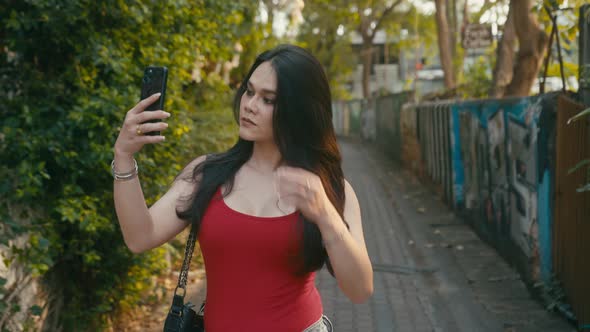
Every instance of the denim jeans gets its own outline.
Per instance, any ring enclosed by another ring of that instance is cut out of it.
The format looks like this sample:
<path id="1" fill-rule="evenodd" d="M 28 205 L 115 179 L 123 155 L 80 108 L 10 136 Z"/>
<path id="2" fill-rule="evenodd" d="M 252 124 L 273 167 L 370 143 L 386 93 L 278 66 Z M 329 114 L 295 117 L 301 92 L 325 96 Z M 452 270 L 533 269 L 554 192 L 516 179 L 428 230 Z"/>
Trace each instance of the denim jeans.
<path id="1" fill-rule="evenodd" d="M 330 320 L 324 315 L 322 315 L 321 319 L 304 330 L 303 332 L 334 332 L 333 326 Z"/>

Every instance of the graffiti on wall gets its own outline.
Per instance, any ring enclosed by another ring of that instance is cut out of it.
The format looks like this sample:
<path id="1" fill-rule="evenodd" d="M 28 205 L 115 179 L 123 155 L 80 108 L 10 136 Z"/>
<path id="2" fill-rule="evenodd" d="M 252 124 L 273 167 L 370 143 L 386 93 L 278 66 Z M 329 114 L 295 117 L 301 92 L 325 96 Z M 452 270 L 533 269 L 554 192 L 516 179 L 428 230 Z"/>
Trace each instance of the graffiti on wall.
<path id="1" fill-rule="evenodd" d="M 455 159 L 454 167 L 459 168 L 463 175 L 463 183 L 455 184 L 462 187 L 463 201 L 458 202 L 463 208 L 476 212 L 485 222 L 485 228 L 493 234 L 505 235 L 509 233 L 508 201 L 507 182 L 505 118 L 505 111 L 496 104 L 483 106 L 480 104 L 470 103 L 463 105 L 458 105 L 452 110 L 458 114 L 459 124 L 457 138 L 460 157 L 458 164 Z"/>
<path id="2" fill-rule="evenodd" d="M 447 201 L 457 209 L 467 211 L 480 231 L 484 231 L 495 245 L 502 247 L 506 244 L 515 244 L 526 257 L 528 262 L 533 262 L 533 275 L 537 270 L 551 271 L 551 228 L 552 213 L 550 187 L 554 175 L 549 171 L 548 141 L 555 126 L 554 113 L 557 98 L 555 94 L 516 99 L 467 101 L 458 103 L 438 102 L 401 105 L 407 98 L 405 94 L 378 98 L 374 105 L 375 117 L 374 121 L 359 122 L 359 101 L 342 102 L 335 107 L 334 123 L 339 134 L 348 135 L 358 134 L 362 126 L 358 123 L 374 123 L 378 143 L 386 146 L 386 151 L 401 159 L 419 174 L 430 176 L 435 183 L 443 184 L 445 195 L 453 197 Z"/>
<path id="3" fill-rule="evenodd" d="M 468 102 L 452 105 L 452 146 L 455 202 L 457 207 L 466 210 L 479 217 L 481 227 L 488 235 L 497 240 L 513 240 L 527 257 L 538 257 L 538 194 L 539 190 L 537 152 L 537 135 L 539 131 L 539 119 L 542 109 L 541 98 L 533 97 L 517 100 L 503 101 Z"/>
<path id="4" fill-rule="evenodd" d="M 503 253 L 511 256 L 516 253 L 520 260 L 512 262 L 525 269 L 527 276 L 537 281 L 540 277 L 547 283 L 553 278 L 552 262 L 555 257 L 555 270 L 568 277 L 569 294 L 576 310 L 583 312 L 587 297 L 583 290 L 588 278 L 584 270 L 585 251 L 579 249 L 584 243 L 578 220 L 589 215 L 577 213 L 584 208 L 572 208 L 572 204 L 580 204 L 584 207 L 590 206 L 584 199 L 579 199 L 575 191 L 580 181 L 572 181 L 568 171 L 588 149 L 581 142 L 588 142 L 587 129 L 572 130 L 569 126 L 565 127 L 565 121 L 586 107 L 575 102 L 576 95 L 564 96 L 556 92 L 539 96 L 517 99 L 468 101 L 458 103 L 446 101 L 407 103 L 401 106 L 384 102 L 376 104 L 376 114 L 389 109 L 400 110 L 399 120 L 390 113 L 377 116 L 377 140 L 380 140 L 379 129 L 385 128 L 390 136 L 381 137 L 381 143 L 391 149 L 391 137 L 399 135 L 401 143 L 401 161 L 421 177 L 428 177 L 436 184 L 444 183 L 445 192 L 451 187 L 453 199 L 448 203 L 459 210 L 467 211 L 466 217 L 481 231 L 491 235 L 488 240 Z M 553 210 L 557 219 L 553 222 Z M 519 248 L 517 253 L 512 251 L 515 247 Z M 563 186 L 558 192 L 556 186 Z"/>
<path id="5" fill-rule="evenodd" d="M 487 148 L 490 172 L 490 195 L 486 207 L 486 220 L 495 228 L 497 232 L 503 236 L 508 234 L 508 229 L 510 222 L 510 218 L 508 213 L 509 199 L 506 189 L 508 185 L 506 158 L 506 146 L 505 113 L 504 109 L 493 104 L 488 109 L 487 128 L 486 134 L 488 139 L 488 150 Z"/>
<path id="6" fill-rule="evenodd" d="M 537 176 L 537 144 L 538 122 L 541 111 L 540 99 L 525 106 L 521 104 L 516 107 L 511 108 L 507 117 L 509 126 L 508 130 L 509 171 L 511 199 L 511 210 L 512 222 L 511 233 L 514 240 L 529 257 L 538 255 L 538 235 L 537 200 L 538 185 Z"/>

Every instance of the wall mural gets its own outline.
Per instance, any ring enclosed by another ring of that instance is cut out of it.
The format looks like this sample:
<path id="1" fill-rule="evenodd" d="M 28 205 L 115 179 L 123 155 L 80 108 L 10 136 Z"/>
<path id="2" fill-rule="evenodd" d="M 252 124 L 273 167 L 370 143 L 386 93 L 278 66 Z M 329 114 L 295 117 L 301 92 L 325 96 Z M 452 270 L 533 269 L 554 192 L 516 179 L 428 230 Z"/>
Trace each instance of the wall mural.
<path id="1" fill-rule="evenodd" d="M 420 165 L 412 166 L 422 174 L 424 170 L 447 188 L 450 183 L 443 180 L 451 177 L 453 199 L 449 200 L 455 209 L 466 212 L 478 230 L 500 249 L 519 247 L 520 257 L 524 256 L 532 278 L 537 280 L 541 270 L 543 279 L 549 280 L 551 268 L 551 229 L 553 208 L 551 198 L 551 185 L 554 176 L 550 168 L 549 142 L 554 135 L 557 93 L 525 98 L 468 101 L 451 104 L 447 101 L 416 104 L 407 104 L 401 122 L 399 115 L 403 95 L 396 95 L 392 106 L 390 100 L 380 100 L 374 105 L 377 117 L 374 126 L 380 126 L 380 132 L 389 134 L 377 138 L 377 143 L 386 144 L 387 150 Z M 334 118 L 340 134 L 350 135 L 359 131 L 358 100 L 339 104 Z M 393 137 L 399 137 L 400 149 L 392 149 Z M 446 152 L 451 156 L 451 170 L 444 161 Z M 440 142 L 449 137 L 450 148 Z M 408 128 L 414 128 L 413 137 L 409 137 Z M 450 107 L 450 117 L 443 114 Z M 443 120 L 451 118 L 448 127 Z"/>
<path id="2" fill-rule="evenodd" d="M 542 180 L 538 173 L 537 138 L 539 131 L 539 120 L 543 107 L 542 98 L 536 97 L 498 101 L 489 100 L 474 102 L 465 102 L 452 105 L 451 153 L 453 158 L 453 183 L 455 204 L 456 208 L 464 210 L 477 217 L 476 224 L 494 241 L 513 241 L 529 259 L 539 260 L 539 244 L 538 229 L 538 211 L 543 211 L 544 218 L 551 218 L 548 197 L 542 196 L 548 202 L 539 202 L 538 193 L 541 188 Z M 544 208 L 539 210 L 539 204 Z"/>

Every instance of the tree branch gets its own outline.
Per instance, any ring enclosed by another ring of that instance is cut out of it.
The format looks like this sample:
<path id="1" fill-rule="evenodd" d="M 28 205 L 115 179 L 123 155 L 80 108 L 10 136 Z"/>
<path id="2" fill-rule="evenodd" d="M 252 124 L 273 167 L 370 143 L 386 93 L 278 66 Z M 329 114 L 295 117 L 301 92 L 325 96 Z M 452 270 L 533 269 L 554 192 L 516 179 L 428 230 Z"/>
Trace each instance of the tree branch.
<path id="1" fill-rule="evenodd" d="M 473 15 L 473 22 L 478 23 L 481 17 L 486 12 L 498 4 L 497 2 L 492 2 L 489 0 L 484 0 L 484 2 L 482 6 L 478 12 Z"/>
<path id="2" fill-rule="evenodd" d="M 397 0 L 389 6 L 385 8 L 378 19 L 375 27 L 372 31 L 370 35 L 370 40 L 373 40 L 376 34 L 376 33 L 380 28 L 384 21 L 395 8 L 400 4 L 401 4 L 402 0 Z"/>

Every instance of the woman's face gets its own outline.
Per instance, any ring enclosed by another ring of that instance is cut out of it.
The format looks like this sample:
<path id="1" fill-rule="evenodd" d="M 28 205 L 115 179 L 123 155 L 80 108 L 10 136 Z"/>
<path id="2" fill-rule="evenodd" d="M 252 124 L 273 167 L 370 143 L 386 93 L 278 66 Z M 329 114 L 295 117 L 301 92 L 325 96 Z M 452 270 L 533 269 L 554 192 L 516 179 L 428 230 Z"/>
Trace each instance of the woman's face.
<path id="1" fill-rule="evenodd" d="M 277 80 L 276 73 L 268 60 L 259 65 L 252 74 L 247 84 L 247 88 L 241 98 L 240 103 L 239 135 L 243 140 L 263 142 L 268 141 L 274 142 L 272 119 L 276 101 Z"/>

